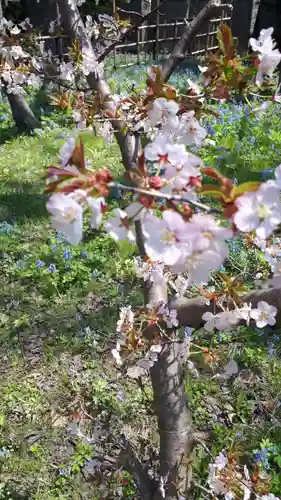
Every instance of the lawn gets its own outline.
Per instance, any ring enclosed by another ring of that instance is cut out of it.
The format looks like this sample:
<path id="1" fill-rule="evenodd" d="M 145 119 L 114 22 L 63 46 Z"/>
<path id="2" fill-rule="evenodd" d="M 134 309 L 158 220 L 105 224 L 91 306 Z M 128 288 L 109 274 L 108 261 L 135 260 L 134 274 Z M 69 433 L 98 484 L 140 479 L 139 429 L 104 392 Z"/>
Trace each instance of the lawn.
<path id="1" fill-rule="evenodd" d="M 103 498 L 137 499 L 130 476 L 112 466 L 126 436 L 133 441 L 145 460 L 157 443 L 150 386 L 145 383 L 145 388 L 127 379 L 125 384 L 111 357 L 110 350 L 114 343 L 116 319 L 121 305 L 142 303 L 141 286 L 135 275 L 132 263 L 135 247 L 128 245 L 117 246 L 103 231 L 93 231 L 86 223 L 83 243 L 74 248 L 67 245 L 62 236 L 51 229 L 45 207 L 44 182 L 46 166 L 57 161 L 59 149 L 71 132 L 67 117 L 54 113 L 46 117 L 43 131 L 30 137 L 16 137 L 6 106 L 2 105 L 0 191 L 0 260 L 2 283 L 0 294 L 0 351 L 1 355 L 0 404 L 0 499 L 52 500 L 65 499 L 99 500 Z M 209 338 L 203 331 L 196 331 L 195 344 L 212 348 L 213 357 L 196 353 L 192 359 L 200 372 L 200 377 L 187 367 L 185 375 L 186 387 L 196 429 L 205 435 L 196 446 L 193 457 L 194 475 L 197 482 L 205 484 L 209 461 L 224 447 L 241 449 L 242 462 L 261 466 L 268 475 L 271 491 L 277 495 L 281 493 L 281 420 L 280 399 L 281 373 L 279 332 L 268 329 L 262 331 L 241 327 L 231 335 L 221 332 Z M 281 157 L 281 114 L 279 104 L 272 107 L 264 117 L 247 120 L 249 107 L 235 105 L 223 105 L 216 109 L 219 116 L 205 119 L 210 141 L 200 153 L 206 164 L 216 166 L 229 176 L 240 181 L 271 176 Z M 243 276 L 246 287 L 253 287 L 253 277 L 258 271 L 266 275 L 269 269 L 256 250 L 247 246 L 238 238 L 231 246 L 229 258 L 224 267 L 233 276 Z M 106 145 L 90 131 L 83 134 L 87 157 L 92 168 L 109 167 L 115 174 L 121 171 L 120 156 L 116 145 Z M 238 362 L 239 374 L 224 381 L 213 376 L 219 366 L 223 367 L 229 360 L 229 353 Z M 199 489 L 194 492 L 194 500 L 203 498 Z"/>

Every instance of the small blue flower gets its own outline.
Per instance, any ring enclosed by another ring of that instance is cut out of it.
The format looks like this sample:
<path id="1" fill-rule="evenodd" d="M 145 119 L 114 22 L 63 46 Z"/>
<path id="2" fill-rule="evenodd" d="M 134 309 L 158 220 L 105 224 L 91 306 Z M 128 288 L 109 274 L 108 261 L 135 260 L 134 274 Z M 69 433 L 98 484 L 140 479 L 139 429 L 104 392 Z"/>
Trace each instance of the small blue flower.
<path id="1" fill-rule="evenodd" d="M 0 117 L 0 121 L 5 121 L 7 118 L 7 116 L 5 115 L 1 115 Z"/>
<path id="2" fill-rule="evenodd" d="M 44 261 L 43 261 L 39 259 L 36 261 L 36 267 L 39 268 L 43 268 L 45 265 Z"/>
<path id="3" fill-rule="evenodd" d="M 71 467 L 67 467 L 69 468 L 60 468 L 59 471 L 59 475 L 64 476 L 70 476 L 71 474 Z"/>
<path id="4" fill-rule="evenodd" d="M 272 342 L 273 343 L 269 343 L 268 348 L 268 352 L 269 358 L 271 358 L 275 356 L 276 350 L 275 344 Z"/>
<path id="5" fill-rule="evenodd" d="M 69 260 L 72 259 L 72 254 L 70 250 L 66 248 L 64 251 L 63 255 L 65 259 Z"/>
<path id="6" fill-rule="evenodd" d="M 57 247 L 56 243 L 55 245 L 54 243 L 51 247 L 51 249 L 54 253 L 56 251 Z"/>
<path id="7" fill-rule="evenodd" d="M 237 439 L 241 438 L 242 435 L 241 432 L 237 432 L 236 434 L 236 438 L 239 438 Z"/>
<path id="8" fill-rule="evenodd" d="M 246 106 L 245 111 L 245 119 L 248 121 L 250 117 L 250 110 L 249 106 Z"/>
<path id="9" fill-rule="evenodd" d="M 267 448 L 263 448 L 263 449 L 255 453 L 255 457 L 254 458 L 256 462 L 266 469 L 269 469 L 270 467 L 267 456 L 268 450 Z"/>
<path id="10" fill-rule="evenodd" d="M 8 458 L 10 454 L 9 450 L 6 447 L 2 447 L 0 450 L 0 458 Z"/>
<path id="11" fill-rule="evenodd" d="M 125 399 L 124 392 L 120 390 L 118 391 L 116 396 L 119 401 L 121 402 L 125 402 Z"/>
<path id="12" fill-rule="evenodd" d="M 186 326 L 185 328 L 184 326 L 183 334 L 184 338 L 188 338 L 192 336 L 193 329 L 190 327 Z"/>
<path id="13" fill-rule="evenodd" d="M 100 272 L 96 269 L 95 269 L 92 274 L 92 279 L 94 280 L 98 278 L 100 274 Z"/>
<path id="14" fill-rule="evenodd" d="M 85 249 L 81 251 L 81 255 L 83 258 L 87 258 L 88 254 L 87 256 L 87 252 Z"/>
<path id="15" fill-rule="evenodd" d="M 264 180 L 268 179 L 272 174 L 273 173 L 273 169 L 268 169 L 266 170 L 262 171 L 264 172 L 260 172 L 260 177 Z"/>
<path id="16" fill-rule="evenodd" d="M 52 273 L 55 272 L 56 272 L 56 265 L 54 264 L 50 264 L 47 268 L 48 271 Z"/>
<path id="17" fill-rule="evenodd" d="M 59 231 L 57 234 L 57 239 L 58 243 L 62 243 L 64 239 L 64 237 L 62 233 L 62 232 Z"/>
<path id="18" fill-rule="evenodd" d="M 14 229 L 14 227 L 10 224 L 7 222 L 5 221 L 0 223 L 0 235 L 6 235 L 11 233 Z"/>

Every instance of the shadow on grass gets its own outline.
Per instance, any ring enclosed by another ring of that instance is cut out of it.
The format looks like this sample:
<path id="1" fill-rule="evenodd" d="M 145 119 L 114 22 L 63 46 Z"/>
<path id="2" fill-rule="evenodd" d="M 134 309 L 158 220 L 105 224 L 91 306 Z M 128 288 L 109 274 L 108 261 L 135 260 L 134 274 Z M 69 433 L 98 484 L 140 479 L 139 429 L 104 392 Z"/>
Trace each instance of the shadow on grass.
<path id="1" fill-rule="evenodd" d="M 0 145 L 4 145 L 7 142 L 11 140 L 25 134 L 20 133 L 15 125 L 12 125 L 12 126 L 4 128 L 1 128 L 0 133 Z"/>
<path id="2" fill-rule="evenodd" d="M 5 183 L 5 193 L 0 192 L 0 220 L 9 220 L 15 218 L 20 221 L 26 218 L 37 219 L 47 217 L 47 213 L 45 207 L 47 196 L 42 193 L 42 184 L 38 183 L 39 182 L 32 184 L 12 181 L 12 182 Z"/>

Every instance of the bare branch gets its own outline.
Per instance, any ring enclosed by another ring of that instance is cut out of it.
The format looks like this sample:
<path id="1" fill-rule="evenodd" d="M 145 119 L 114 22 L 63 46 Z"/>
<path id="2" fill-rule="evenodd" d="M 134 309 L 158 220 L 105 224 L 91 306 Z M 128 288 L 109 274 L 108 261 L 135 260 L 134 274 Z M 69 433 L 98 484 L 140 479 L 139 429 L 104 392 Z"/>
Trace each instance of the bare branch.
<path id="1" fill-rule="evenodd" d="M 233 6 L 229 4 L 222 4 L 220 0 L 209 0 L 209 2 L 190 23 L 188 23 L 180 39 L 176 44 L 169 58 L 163 63 L 162 68 L 162 76 L 164 81 L 167 81 L 178 66 L 182 62 L 183 58 L 198 32 L 199 32 L 202 26 L 216 14 L 224 10 L 232 11 Z"/>
<path id="2" fill-rule="evenodd" d="M 118 39 L 105 49 L 103 53 L 99 56 L 98 61 L 98 62 L 102 62 L 114 49 L 119 44 L 126 39 L 128 35 L 134 32 L 146 21 L 155 13 L 165 4 L 170 0 L 162 0 L 162 1 L 158 6 L 153 9 L 147 14 L 145 16 L 141 16 L 135 24 L 130 28 L 123 33 L 119 39 Z"/>
<path id="3" fill-rule="evenodd" d="M 174 201 L 178 202 L 187 203 L 199 209 L 208 213 L 215 213 L 220 214 L 221 210 L 217 208 L 208 206 L 199 202 L 191 200 L 187 197 L 176 195 L 164 193 L 154 190 L 148 190 L 140 188 L 133 186 L 129 186 L 118 183 L 113 182 L 109 184 L 109 187 L 116 187 L 124 191 L 132 192 L 137 193 L 155 198 L 162 199 L 169 201 Z"/>
<path id="4" fill-rule="evenodd" d="M 199 296 L 191 299 L 185 298 L 179 299 L 172 301 L 170 307 L 172 308 L 176 308 L 178 312 L 178 317 L 181 325 L 188 326 L 194 328 L 198 328 L 203 325 L 202 316 L 205 312 L 212 312 L 212 304 L 208 305 L 207 306 L 205 297 Z M 259 301 L 264 301 L 276 307 L 278 311 L 276 318 L 276 327 L 281 327 L 281 288 L 268 288 L 270 289 L 258 290 L 253 290 L 241 297 L 242 302 L 251 303 L 253 307 L 256 307 Z M 229 304 L 230 308 L 234 308 L 232 304 Z"/>

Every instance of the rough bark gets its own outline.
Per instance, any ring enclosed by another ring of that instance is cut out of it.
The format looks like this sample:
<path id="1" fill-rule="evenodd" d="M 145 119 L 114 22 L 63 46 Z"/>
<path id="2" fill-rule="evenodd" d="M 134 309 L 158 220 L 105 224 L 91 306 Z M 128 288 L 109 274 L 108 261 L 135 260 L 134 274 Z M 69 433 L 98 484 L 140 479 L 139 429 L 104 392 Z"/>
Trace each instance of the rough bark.
<path id="1" fill-rule="evenodd" d="M 22 94 L 20 90 L 16 90 L 9 94 L 5 89 L 5 87 L 3 87 L 4 92 L 8 99 L 11 109 L 13 118 L 17 127 L 20 132 L 29 132 L 37 128 L 41 127 L 40 121 L 37 119 L 28 105 L 23 94 Z"/>
<path id="2" fill-rule="evenodd" d="M 163 480 L 165 484 L 165 498 L 168 500 L 177 499 L 179 493 L 184 494 L 187 488 L 187 468 L 185 464 L 185 458 L 190 454 L 193 443 L 191 420 L 184 385 L 182 382 L 182 370 L 179 344 L 166 344 L 157 362 L 151 370 L 151 376 L 154 398 L 155 410 L 158 420 L 158 427 L 160 439 L 160 476 Z M 158 492 L 153 497 L 155 500 L 163 497 Z"/>

